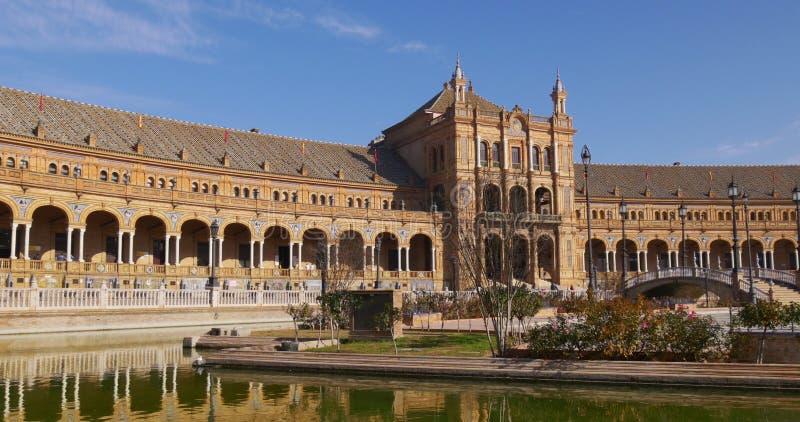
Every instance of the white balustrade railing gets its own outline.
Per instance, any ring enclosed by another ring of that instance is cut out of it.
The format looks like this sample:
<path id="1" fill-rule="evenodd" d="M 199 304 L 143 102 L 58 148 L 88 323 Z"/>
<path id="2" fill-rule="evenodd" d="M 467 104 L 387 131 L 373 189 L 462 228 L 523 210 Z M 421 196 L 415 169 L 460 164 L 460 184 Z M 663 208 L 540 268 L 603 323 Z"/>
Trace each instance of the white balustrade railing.
<path id="1" fill-rule="evenodd" d="M 92 289 L 46 288 L 0 288 L 0 311 L 25 311 L 75 309 L 140 309 L 226 307 L 240 307 L 283 306 L 303 303 L 316 304 L 319 291 L 309 290 L 300 291 L 230 290 L 182 290 L 154 289 L 115 289 L 104 287 Z"/>

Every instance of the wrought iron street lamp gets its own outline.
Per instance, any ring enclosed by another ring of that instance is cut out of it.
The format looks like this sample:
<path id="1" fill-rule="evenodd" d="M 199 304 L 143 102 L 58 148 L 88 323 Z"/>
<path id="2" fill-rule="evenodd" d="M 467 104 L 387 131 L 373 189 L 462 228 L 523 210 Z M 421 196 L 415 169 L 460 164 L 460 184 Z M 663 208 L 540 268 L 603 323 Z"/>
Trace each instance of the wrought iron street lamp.
<path id="1" fill-rule="evenodd" d="M 737 227 L 736 199 L 740 197 L 738 185 L 732 180 L 728 186 L 728 196 L 731 201 L 732 213 L 733 249 L 731 282 L 733 287 L 738 290 L 738 269 L 740 265 L 739 260 L 739 251 Z"/>
<path id="2" fill-rule="evenodd" d="M 683 263 L 683 266 L 687 266 L 686 262 L 686 249 L 685 226 L 685 222 L 687 214 L 687 209 L 684 203 L 681 203 L 678 209 L 679 216 L 681 220 L 681 247 L 680 249 L 681 259 Z M 678 266 L 681 266 L 680 261 Z"/>
<path id="3" fill-rule="evenodd" d="M 588 244 L 588 262 L 589 266 L 588 270 L 589 274 L 589 289 L 594 290 L 597 288 L 596 283 L 594 265 L 592 246 L 591 221 L 589 186 L 589 166 L 591 163 L 591 155 L 587 145 L 584 145 L 581 154 L 581 159 L 584 166 L 584 187 L 586 203 L 587 232 Z"/>
<path id="4" fill-rule="evenodd" d="M 381 273 L 380 264 L 381 254 L 380 252 L 382 240 L 382 234 L 376 238 L 375 243 L 375 249 L 377 258 L 376 259 L 376 273 L 375 288 L 378 288 L 380 285 L 380 271 Z"/>
<path id="5" fill-rule="evenodd" d="M 751 240 L 749 228 L 749 215 L 748 208 L 749 196 L 746 192 L 742 194 L 742 200 L 744 207 L 744 216 L 746 228 L 746 236 L 748 248 L 748 265 L 749 287 L 749 297 L 751 302 L 755 304 L 756 299 L 753 282 L 752 261 L 752 255 Z"/>
<path id="6" fill-rule="evenodd" d="M 625 225 L 627 218 L 628 212 L 627 205 L 623 198 L 619 205 L 619 212 L 621 220 L 622 232 L 622 277 L 620 281 L 620 289 L 622 289 L 624 283 L 627 277 L 627 269 L 628 263 L 626 243 Z"/>
<path id="7" fill-rule="evenodd" d="M 209 281 L 209 288 L 219 288 L 219 283 L 216 276 L 216 267 L 215 262 L 217 258 L 217 248 L 216 246 L 220 227 L 218 222 L 215 218 L 210 225 L 210 232 L 212 240 L 211 246 L 211 260 L 210 264 L 211 270 Z"/>

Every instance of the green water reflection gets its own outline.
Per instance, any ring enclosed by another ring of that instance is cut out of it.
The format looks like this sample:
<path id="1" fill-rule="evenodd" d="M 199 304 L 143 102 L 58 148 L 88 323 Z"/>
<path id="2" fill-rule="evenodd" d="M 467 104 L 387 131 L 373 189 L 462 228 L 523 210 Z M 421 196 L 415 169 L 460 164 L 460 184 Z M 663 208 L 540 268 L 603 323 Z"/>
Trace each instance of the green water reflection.
<path id="1" fill-rule="evenodd" d="M 592 384 L 512 383 L 398 379 L 218 370 L 195 372 L 189 366 L 196 355 L 184 352 L 177 343 L 90 350 L 58 350 L 46 352 L 5 353 L 0 356 L 0 412 L 5 420 L 154 420 L 385 421 L 525 421 L 536 420 L 559 421 L 607 420 L 620 421 L 691 421 L 724 420 L 792 421 L 800 419 L 800 393 L 706 389 L 624 387 Z"/>

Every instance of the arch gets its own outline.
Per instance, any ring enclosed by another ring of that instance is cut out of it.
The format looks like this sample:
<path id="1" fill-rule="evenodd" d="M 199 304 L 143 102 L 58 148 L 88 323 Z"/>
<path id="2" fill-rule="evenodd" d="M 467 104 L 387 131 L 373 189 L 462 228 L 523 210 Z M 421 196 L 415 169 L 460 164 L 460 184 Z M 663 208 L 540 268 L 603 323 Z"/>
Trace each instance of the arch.
<path id="1" fill-rule="evenodd" d="M 180 234 L 180 254 L 176 263 L 177 265 L 192 266 L 208 266 L 210 254 L 209 252 L 210 244 L 210 222 L 204 217 L 187 217 L 180 220 L 176 225 Z"/>
<path id="2" fill-rule="evenodd" d="M 595 268 L 595 272 L 605 271 L 606 265 L 606 252 L 609 248 L 605 240 L 598 238 L 591 238 L 592 256 L 589 255 L 589 244 L 590 240 L 586 240 L 584 247 L 584 268 L 588 273 L 592 264 Z"/>
<path id="3" fill-rule="evenodd" d="M 132 225 L 134 228 L 134 249 L 137 253 L 135 259 L 135 263 L 140 264 L 147 264 L 162 265 L 165 261 L 166 243 L 165 239 L 169 226 L 169 222 L 159 213 L 142 213 L 132 217 Z M 140 251 L 145 253 L 140 255 Z"/>
<path id="4" fill-rule="evenodd" d="M 0 258 L 11 258 L 11 236 L 12 224 L 15 219 L 16 209 L 13 205 L 6 203 L 4 199 L 0 199 Z M 17 255 L 20 250 L 20 239 L 22 239 L 19 232 L 22 228 L 18 226 L 17 231 L 15 250 L 15 255 Z"/>
<path id="5" fill-rule="evenodd" d="M 493 184 L 488 184 L 484 187 L 483 194 L 483 201 L 484 211 L 489 212 L 497 212 L 501 211 L 501 193 L 500 189 L 497 185 Z"/>
<path id="6" fill-rule="evenodd" d="M 196 193 L 199 192 L 199 185 L 197 181 L 192 181 L 191 184 L 191 191 Z"/>
<path id="7" fill-rule="evenodd" d="M 647 257 L 647 267 L 648 271 L 655 271 L 653 270 L 668 268 L 671 260 L 669 254 L 671 251 L 666 240 L 657 238 L 649 239 L 646 245 Z M 676 266 L 674 262 L 671 265 Z"/>
<path id="8" fill-rule="evenodd" d="M 70 169 L 68 165 L 65 164 L 61 166 L 61 175 L 64 176 L 69 176 L 70 174 Z"/>
<path id="9" fill-rule="evenodd" d="M 166 185 L 166 180 L 163 178 L 159 178 L 157 182 L 157 188 L 162 189 L 164 189 Z"/>
<path id="10" fill-rule="evenodd" d="M 280 235 L 281 238 L 285 238 L 289 240 L 294 240 L 293 230 L 292 227 L 285 223 L 276 222 L 272 224 L 264 226 L 260 233 L 256 233 L 255 237 L 261 239 L 266 238 L 270 236 L 274 236 L 276 233 Z M 280 234 L 283 229 L 286 233 L 284 234 Z"/>
<path id="11" fill-rule="evenodd" d="M 312 205 L 316 205 L 317 203 L 317 195 L 313 193 L 310 196 L 310 202 Z"/>
<path id="12" fill-rule="evenodd" d="M 365 268 L 365 263 L 364 248 L 365 242 L 363 234 L 356 230 L 348 229 L 343 231 L 336 236 L 335 252 L 334 257 L 336 266 L 342 268 L 354 270 L 360 270 Z"/>
<path id="13" fill-rule="evenodd" d="M 309 227 L 303 231 L 300 237 L 302 241 L 302 252 L 300 256 L 301 260 L 298 264 L 298 269 L 316 269 L 325 263 L 321 260 L 327 255 L 329 240 L 329 234 L 326 229 L 315 227 Z"/>
<path id="14" fill-rule="evenodd" d="M 687 237 L 685 243 L 685 251 L 683 241 L 678 241 L 678 253 L 680 266 L 691 267 L 699 267 L 700 259 L 699 255 L 701 242 L 693 238 Z"/>
<path id="15" fill-rule="evenodd" d="M 757 238 L 752 237 L 749 239 L 744 239 L 741 243 L 740 249 L 742 258 L 740 263 L 741 267 L 765 268 L 766 264 L 764 261 L 762 253 L 765 249 L 765 242 Z"/>
<path id="16" fill-rule="evenodd" d="M 530 266 L 529 263 L 529 243 L 527 237 L 516 235 L 511 238 L 511 248 L 510 252 L 511 256 L 510 263 L 512 275 L 513 278 L 520 281 L 527 281 Z"/>
<path id="17" fill-rule="evenodd" d="M 72 214 L 61 207 L 55 205 L 45 204 L 37 207 L 31 211 L 31 221 L 29 258 L 36 260 L 46 260 L 51 261 L 64 260 L 66 255 L 67 238 L 66 237 L 67 229 L 70 224 L 70 215 Z"/>
<path id="18" fill-rule="evenodd" d="M 58 170 L 58 166 L 54 163 L 50 163 L 48 166 L 48 173 L 51 174 L 57 174 Z"/>
<path id="19" fill-rule="evenodd" d="M 709 245 L 709 268 L 720 269 L 731 268 L 732 262 L 730 258 L 730 252 L 732 248 L 732 242 L 727 239 L 714 239 Z"/>
<path id="20" fill-rule="evenodd" d="M 774 269 L 791 271 L 796 269 L 797 267 L 796 257 L 797 245 L 794 240 L 787 238 L 781 238 L 783 239 L 778 239 L 773 242 L 774 265 Z"/>
<path id="21" fill-rule="evenodd" d="M 69 219 L 69 224 L 75 224 L 74 220 L 74 216 L 72 211 L 67 205 L 60 202 L 55 202 L 50 203 L 50 201 L 45 199 L 38 199 L 29 205 L 26 211 L 26 214 L 19 217 L 26 219 L 32 219 L 35 211 L 40 208 L 50 206 L 58 208 L 64 212 Z"/>
<path id="22" fill-rule="evenodd" d="M 112 183 L 119 183 L 119 174 L 117 171 L 113 171 L 111 174 L 111 178 L 110 179 Z"/>
<path id="23" fill-rule="evenodd" d="M 518 214 L 527 212 L 527 193 L 526 189 L 520 186 L 513 186 L 509 192 L 509 200 L 510 209 L 511 213 Z"/>
<path id="24" fill-rule="evenodd" d="M 431 271 L 433 267 L 432 266 L 431 256 L 433 244 L 433 239 L 425 233 L 417 233 L 409 239 L 409 249 L 410 253 L 409 258 L 411 271 Z"/>
<path id="25" fill-rule="evenodd" d="M 624 265 L 626 273 L 638 272 L 639 267 L 639 253 L 638 255 L 639 247 L 638 242 L 634 239 L 626 237 L 626 239 L 620 239 L 615 242 L 614 249 L 616 252 L 616 260 L 614 268 L 621 273 Z M 623 241 L 625 246 L 623 254 Z"/>
<path id="26" fill-rule="evenodd" d="M 146 178 L 146 187 L 152 188 L 155 184 L 155 180 L 154 177 L 150 176 Z"/>
<path id="27" fill-rule="evenodd" d="M 535 190 L 534 199 L 535 197 L 535 210 L 537 214 L 552 214 L 552 195 L 549 189 L 545 187 L 540 187 Z M 593 218 L 596 218 L 596 213 L 593 209 L 592 214 Z"/>
<path id="28" fill-rule="evenodd" d="M 230 221 L 221 225 L 220 229 L 221 239 L 223 239 L 221 256 L 222 260 L 221 267 L 238 268 L 245 268 L 250 267 L 252 263 L 250 259 L 251 241 L 253 239 L 252 228 L 249 223 L 240 221 Z"/>
<path id="29" fill-rule="evenodd" d="M 319 201 L 320 205 L 326 205 L 327 201 L 326 199 L 327 197 L 323 194 L 322 193 L 319 197 Z"/>
<path id="30" fill-rule="evenodd" d="M 171 223 L 168 218 L 164 215 L 160 213 L 147 211 L 140 211 L 132 216 L 130 219 L 130 227 L 135 228 L 141 218 L 148 217 L 153 217 L 159 220 L 163 223 L 165 228 L 168 229 L 171 227 Z"/>
<path id="31" fill-rule="evenodd" d="M 84 234 L 84 259 L 89 262 L 96 262 L 117 263 L 122 261 L 126 246 L 123 241 L 123 250 L 119 250 L 118 234 L 123 221 L 115 213 L 102 209 L 96 209 L 86 214 L 85 219 L 86 231 Z M 77 256 L 77 251 L 73 250 L 73 254 Z"/>
<path id="32" fill-rule="evenodd" d="M 234 197 L 239 197 L 240 195 L 240 188 L 238 186 L 234 186 L 232 192 Z"/>
<path id="33" fill-rule="evenodd" d="M 101 170 L 99 174 L 99 180 L 102 181 L 108 181 L 108 172 L 105 170 Z M 63 175 L 63 171 L 62 169 L 62 173 Z"/>
<path id="34" fill-rule="evenodd" d="M 555 251 L 555 246 L 554 239 L 550 236 L 545 234 L 538 237 L 536 243 L 536 277 L 540 280 L 546 280 L 552 283 L 554 282 L 558 282 L 558 275 L 556 269 L 556 264 L 555 260 L 556 256 Z"/>
<path id="35" fill-rule="evenodd" d="M 263 261 L 264 268 L 283 269 L 289 269 L 292 255 L 291 247 L 292 243 L 292 230 L 288 226 L 281 224 L 275 224 L 265 228 L 263 235 L 264 249 Z"/>
<path id="36" fill-rule="evenodd" d="M 375 235 L 373 242 L 376 248 L 375 252 L 379 254 L 377 262 L 380 269 L 384 270 L 395 271 L 399 269 L 399 263 L 397 250 L 400 246 L 400 237 L 395 233 L 391 231 L 382 231 Z M 379 237 L 381 239 L 379 252 L 377 249 L 378 241 Z"/>
<path id="37" fill-rule="evenodd" d="M 254 232 L 254 229 L 249 222 L 245 221 L 237 221 L 231 218 L 232 219 L 227 219 L 220 224 L 219 232 L 221 237 L 222 237 L 228 227 L 229 226 L 235 224 L 239 224 L 247 228 L 248 233 L 251 238 L 255 238 L 257 237 Z"/>
<path id="38" fill-rule="evenodd" d="M 279 201 L 280 199 L 280 192 L 276 190 L 274 191 L 273 192 L 273 201 Z"/>
<path id="39" fill-rule="evenodd" d="M 201 192 L 205 194 L 209 193 L 209 185 L 206 183 L 202 183 L 201 188 Z"/>
<path id="40" fill-rule="evenodd" d="M 81 219 L 75 222 L 78 224 L 85 224 L 90 214 L 100 211 L 106 212 L 112 215 L 116 218 L 117 222 L 120 227 L 124 227 L 124 218 L 120 212 L 114 208 L 104 207 L 93 205 L 84 210 L 81 215 Z"/>

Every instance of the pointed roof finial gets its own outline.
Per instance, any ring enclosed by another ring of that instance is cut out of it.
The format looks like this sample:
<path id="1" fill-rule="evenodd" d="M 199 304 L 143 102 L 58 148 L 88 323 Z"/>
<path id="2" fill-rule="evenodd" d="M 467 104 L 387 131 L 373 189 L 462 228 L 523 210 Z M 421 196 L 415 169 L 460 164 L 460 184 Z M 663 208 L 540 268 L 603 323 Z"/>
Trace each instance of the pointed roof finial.
<path id="1" fill-rule="evenodd" d="M 560 78 L 560 69 L 561 68 L 557 67 L 557 78 L 556 83 L 554 87 L 554 92 L 564 92 L 564 89 L 563 84 Z"/>
<path id="2" fill-rule="evenodd" d="M 464 77 L 463 72 L 460 65 L 460 55 L 461 54 L 457 53 L 456 67 L 453 76 L 454 79 L 463 79 Z"/>

